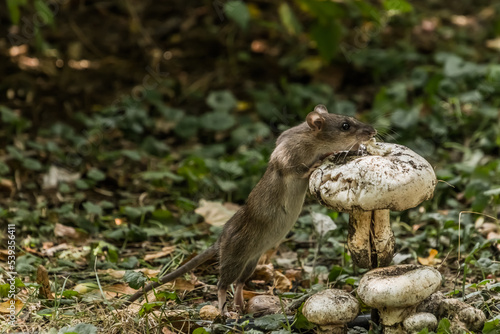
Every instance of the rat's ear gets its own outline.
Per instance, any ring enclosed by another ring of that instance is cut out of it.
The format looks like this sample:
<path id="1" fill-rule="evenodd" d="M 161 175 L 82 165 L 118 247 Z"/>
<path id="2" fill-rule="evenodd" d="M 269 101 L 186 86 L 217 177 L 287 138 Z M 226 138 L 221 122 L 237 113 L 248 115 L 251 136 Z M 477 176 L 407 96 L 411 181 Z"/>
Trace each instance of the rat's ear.
<path id="1" fill-rule="evenodd" d="M 321 104 L 317 105 L 314 109 L 314 111 L 320 114 L 328 114 L 328 110 L 327 109 L 324 105 Z"/>
<path id="2" fill-rule="evenodd" d="M 325 120 L 318 112 L 314 111 L 308 114 L 306 118 L 307 123 L 310 128 L 315 131 L 318 131 L 322 130 L 323 126 L 324 126 Z"/>

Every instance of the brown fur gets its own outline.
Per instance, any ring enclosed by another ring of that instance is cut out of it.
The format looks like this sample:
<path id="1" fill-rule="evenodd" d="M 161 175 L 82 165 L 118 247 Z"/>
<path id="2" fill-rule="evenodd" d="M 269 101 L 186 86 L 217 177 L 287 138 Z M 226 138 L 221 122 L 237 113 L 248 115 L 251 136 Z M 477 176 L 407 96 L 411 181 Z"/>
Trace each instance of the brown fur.
<path id="1" fill-rule="evenodd" d="M 267 169 L 262 178 L 250 193 L 246 203 L 225 225 L 223 231 L 216 244 L 177 270 L 161 278 L 161 284 L 176 278 L 219 253 L 220 271 L 218 286 L 219 307 L 221 312 L 226 310 L 226 292 L 231 283 L 236 282 L 235 305 L 241 311 L 243 307 L 243 285 L 252 274 L 261 255 L 281 241 L 292 227 L 300 214 L 308 186 L 308 176 L 322 157 L 334 152 L 357 149 L 360 143 L 368 140 L 376 134 L 374 128 L 348 116 L 329 114 L 324 106 L 318 105 L 313 112 L 308 114 L 305 122 L 282 133 L 277 140 L 275 149 L 271 155 Z M 127 304 L 139 298 L 144 292 L 140 291 L 128 299 Z M 148 291 L 159 284 L 149 284 L 143 291 Z M 347 130 L 345 124 L 349 125 Z"/>

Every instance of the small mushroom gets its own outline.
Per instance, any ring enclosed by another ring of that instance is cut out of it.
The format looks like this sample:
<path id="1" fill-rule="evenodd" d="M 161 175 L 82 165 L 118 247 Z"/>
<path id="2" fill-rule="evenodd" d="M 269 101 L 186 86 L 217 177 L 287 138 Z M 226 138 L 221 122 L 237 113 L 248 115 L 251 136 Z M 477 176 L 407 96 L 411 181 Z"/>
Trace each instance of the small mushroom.
<path id="1" fill-rule="evenodd" d="M 385 333 L 393 334 L 406 333 L 401 324 L 406 318 L 415 313 L 417 306 L 439 288 L 441 281 L 441 274 L 434 268 L 416 265 L 399 265 L 374 269 L 366 273 L 360 281 L 357 291 L 358 296 L 366 305 L 376 308 L 380 313 L 380 319 Z"/>
<path id="2" fill-rule="evenodd" d="M 420 304 L 417 309 L 418 312 L 431 312 L 439 318 L 447 318 L 452 319 L 452 323 L 460 324 L 461 326 L 466 328 L 471 331 L 480 331 L 483 327 L 486 320 L 485 314 L 480 310 L 460 300 L 452 298 L 448 298 L 440 292 L 436 292 L 429 297 Z M 460 327 L 456 332 L 460 332 Z"/>
<path id="3" fill-rule="evenodd" d="M 270 314 L 274 314 L 282 310 L 282 306 L 279 297 L 275 296 L 267 295 L 258 295 L 251 298 L 248 302 L 246 308 L 246 314 L 253 314 L 255 318 L 261 316 Z"/>
<path id="4" fill-rule="evenodd" d="M 438 323 L 436 316 L 431 313 L 420 312 L 409 316 L 403 322 L 403 326 L 407 333 L 412 334 L 420 333 L 419 332 L 426 328 L 431 331 L 432 331 L 437 327 Z"/>
<path id="5" fill-rule="evenodd" d="M 432 198 L 434 189 L 437 182 L 433 168 L 426 160 L 408 148 L 397 144 L 377 143 L 372 140 L 366 147 L 370 155 L 358 156 L 341 155 L 332 156 L 312 173 L 309 182 L 310 191 L 322 204 L 334 210 L 342 212 L 349 212 L 350 216 L 348 239 L 348 247 L 351 252 L 354 263 L 363 268 L 383 267 L 389 265 L 392 260 L 394 249 L 394 237 L 390 224 L 389 210 L 400 211 L 415 207 L 423 201 Z"/>
<path id="6" fill-rule="evenodd" d="M 359 304 L 358 300 L 346 291 L 335 289 L 327 289 L 315 294 L 308 299 L 304 304 L 302 312 L 309 322 L 319 325 L 318 333 L 338 334 L 347 333 L 347 323 L 355 319 L 359 311 Z"/>
<path id="7" fill-rule="evenodd" d="M 206 305 L 202 307 L 199 312 L 200 319 L 205 320 L 213 320 L 219 316 L 220 316 L 220 312 L 218 308 L 212 305 Z"/>

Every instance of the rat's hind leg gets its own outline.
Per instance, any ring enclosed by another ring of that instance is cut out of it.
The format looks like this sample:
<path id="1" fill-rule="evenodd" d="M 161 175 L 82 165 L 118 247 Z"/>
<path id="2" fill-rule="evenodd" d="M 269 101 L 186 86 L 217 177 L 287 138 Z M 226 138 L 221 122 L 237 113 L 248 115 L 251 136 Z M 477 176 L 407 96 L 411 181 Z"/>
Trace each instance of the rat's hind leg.
<path id="1" fill-rule="evenodd" d="M 236 284 L 236 288 L 234 300 L 235 307 L 237 308 L 240 313 L 243 313 L 244 307 L 243 288 L 246 281 L 250 278 L 254 271 L 257 265 L 259 258 L 248 261 L 244 269 L 241 274 L 238 278 Z"/>
<path id="2" fill-rule="evenodd" d="M 221 259 L 220 263 L 218 289 L 218 293 L 219 309 L 222 315 L 223 314 L 227 313 L 226 294 L 228 287 L 240 277 L 242 272 L 246 265 L 246 259 L 232 258 L 227 257 Z"/>

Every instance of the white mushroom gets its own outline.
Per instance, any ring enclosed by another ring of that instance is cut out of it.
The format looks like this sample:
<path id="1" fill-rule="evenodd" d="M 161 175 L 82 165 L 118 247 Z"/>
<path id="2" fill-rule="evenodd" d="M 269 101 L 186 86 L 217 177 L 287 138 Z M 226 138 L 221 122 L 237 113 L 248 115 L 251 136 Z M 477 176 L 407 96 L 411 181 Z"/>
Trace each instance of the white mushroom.
<path id="1" fill-rule="evenodd" d="M 420 312 L 409 316 L 403 322 L 403 326 L 407 333 L 412 334 L 420 333 L 419 332 L 426 328 L 430 331 L 433 331 L 437 327 L 438 323 L 436 316 L 431 313 Z"/>
<path id="2" fill-rule="evenodd" d="M 318 333 L 328 333 L 337 334 L 346 333 L 347 327 L 347 323 L 355 319 L 359 311 L 359 303 L 355 297 L 345 291 L 336 289 L 328 289 L 315 294 L 306 301 L 303 307 L 302 311 L 305 317 L 311 322 L 318 325 L 319 327 Z"/>
<path id="3" fill-rule="evenodd" d="M 423 201 L 432 198 L 434 189 L 437 182 L 433 168 L 425 159 L 406 147 L 397 144 L 379 143 L 372 141 L 367 146 L 368 153 L 381 155 L 349 156 L 341 154 L 333 156 L 313 172 L 310 178 L 309 185 L 311 193 L 324 205 L 337 211 L 350 213 L 350 223 L 348 239 L 348 246 L 355 263 L 362 268 L 370 268 L 386 266 L 390 264 L 394 251 L 394 238 L 390 225 L 389 210 L 400 211 L 415 207 Z"/>
<path id="4" fill-rule="evenodd" d="M 246 314 L 253 314 L 255 318 L 261 316 L 270 314 L 274 314 L 282 310 L 282 306 L 279 297 L 275 296 L 267 295 L 258 295 L 251 298 L 248 302 L 246 306 Z"/>
<path id="5" fill-rule="evenodd" d="M 415 265 L 400 265 L 374 269 L 366 273 L 360 281 L 357 291 L 358 296 L 366 305 L 376 308 L 380 313 L 380 319 L 384 329 L 384 333 L 406 333 L 403 329 L 401 325 L 404 319 L 413 314 L 418 305 L 438 289 L 441 282 L 441 274 L 434 268 Z"/>
<path id="6" fill-rule="evenodd" d="M 443 318 L 445 317 L 451 319 L 452 323 L 456 323 L 466 328 L 471 331 L 481 331 L 486 320 L 485 314 L 480 310 L 460 300 L 452 298 L 448 298 L 440 292 L 436 292 L 420 304 L 417 309 L 418 312 L 431 312 L 439 318 Z M 460 332 L 460 328 L 456 331 Z"/>

